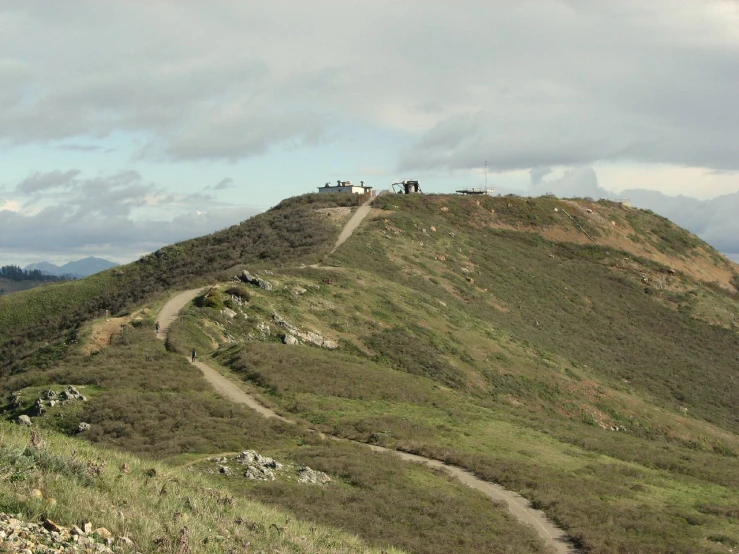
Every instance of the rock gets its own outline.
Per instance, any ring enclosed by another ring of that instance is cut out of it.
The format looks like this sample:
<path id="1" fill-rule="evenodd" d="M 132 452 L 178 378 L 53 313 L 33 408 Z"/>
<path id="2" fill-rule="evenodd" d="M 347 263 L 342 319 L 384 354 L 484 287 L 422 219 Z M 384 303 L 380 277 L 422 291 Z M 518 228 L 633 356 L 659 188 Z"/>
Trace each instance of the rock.
<path id="1" fill-rule="evenodd" d="M 82 524 L 82 529 L 85 535 L 86 534 L 90 534 L 92 531 L 92 524 L 89 522 L 87 522 Z"/>
<path id="2" fill-rule="evenodd" d="M 30 497 L 36 499 L 41 499 L 44 497 L 43 496 L 42 492 L 38 489 L 32 489 L 30 493 Z"/>
<path id="3" fill-rule="evenodd" d="M 283 342 L 286 344 L 296 344 L 298 343 L 286 342 L 286 337 L 291 334 L 294 338 L 302 340 L 305 343 L 309 343 L 321 347 L 332 349 L 338 348 L 338 344 L 334 341 L 325 339 L 320 333 L 313 331 L 304 332 L 288 322 L 277 313 L 273 311 L 272 318 L 275 324 L 285 329 L 286 333 Z"/>
<path id="4" fill-rule="evenodd" d="M 295 295 L 302 295 L 306 293 L 307 291 L 306 289 L 302 287 L 297 286 L 293 288 L 292 287 L 291 292 Z"/>
<path id="5" fill-rule="evenodd" d="M 71 527 L 70 533 L 73 535 L 84 535 L 86 534 L 85 531 L 84 531 L 77 526 L 76 525 Z"/>
<path id="6" fill-rule="evenodd" d="M 19 424 L 27 426 L 31 426 L 32 424 L 30 417 L 28 415 L 22 414 L 24 415 L 20 415 L 17 419 L 18 424 Z"/>
<path id="7" fill-rule="evenodd" d="M 54 407 L 56 405 L 56 401 L 52 399 L 50 399 L 49 402 L 49 407 Z"/>
<path id="8" fill-rule="evenodd" d="M 49 519 L 44 519 L 42 524 L 44 528 L 48 530 L 49 531 L 58 533 L 62 531 L 61 527 L 56 524 L 56 523 Z"/>
<path id="9" fill-rule="evenodd" d="M 285 334 L 283 337 L 283 343 L 287 345 L 298 345 L 299 343 L 298 339 L 293 336 L 293 335 L 289 334 Z"/>
<path id="10" fill-rule="evenodd" d="M 282 469 L 282 465 L 271 458 L 262 456 L 251 450 L 243 452 L 236 457 L 234 461 L 246 466 L 243 474 L 247 479 L 260 480 L 275 480 L 274 470 Z"/>
<path id="11" fill-rule="evenodd" d="M 71 385 L 69 385 L 67 389 L 67 392 L 70 396 L 75 398 L 80 396 L 78 389 Z"/>
<path id="12" fill-rule="evenodd" d="M 260 322 L 257 324 L 257 328 L 263 335 L 270 336 L 271 332 L 268 324 L 264 322 Z"/>
<path id="13" fill-rule="evenodd" d="M 110 531 L 103 527 L 98 527 L 100 528 L 95 529 L 92 533 L 103 539 L 109 539 L 113 537 L 113 535 Z"/>
<path id="14" fill-rule="evenodd" d="M 224 465 L 220 465 L 219 468 L 219 472 L 222 474 L 228 475 L 231 473 L 229 467 Z"/>
<path id="15" fill-rule="evenodd" d="M 223 314 L 232 319 L 238 314 L 233 310 L 229 308 L 224 308 L 224 309 L 222 312 Z"/>
<path id="16" fill-rule="evenodd" d="M 80 424 L 78 426 L 78 432 L 81 433 L 89 430 L 91 426 L 89 423 L 84 422 L 80 422 Z"/>
<path id="17" fill-rule="evenodd" d="M 247 270 L 243 270 L 240 279 L 244 282 L 260 287 L 264 290 L 269 291 L 273 290 L 273 286 L 270 282 L 250 274 Z"/>
<path id="18" fill-rule="evenodd" d="M 54 390 L 49 390 L 44 393 L 45 398 L 49 400 L 56 398 L 57 394 Z"/>
<path id="19" fill-rule="evenodd" d="M 36 417 L 41 416 L 45 413 L 46 409 L 44 405 L 43 401 L 40 397 L 39 399 L 37 399 L 32 409 L 31 414 L 32 415 Z"/>
<path id="20" fill-rule="evenodd" d="M 133 540 L 126 536 L 120 536 L 122 537 L 118 537 L 117 541 L 121 544 L 130 547 L 134 546 L 134 544 Z"/>
<path id="21" fill-rule="evenodd" d="M 314 470 L 307 466 L 305 466 L 298 469 L 297 474 L 297 479 L 299 483 L 312 484 L 325 484 L 331 481 L 331 478 L 326 473 Z"/>
<path id="22" fill-rule="evenodd" d="M 322 346 L 328 349 L 335 349 L 339 347 L 338 343 L 332 340 L 326 339 L 324 339 Z"/>

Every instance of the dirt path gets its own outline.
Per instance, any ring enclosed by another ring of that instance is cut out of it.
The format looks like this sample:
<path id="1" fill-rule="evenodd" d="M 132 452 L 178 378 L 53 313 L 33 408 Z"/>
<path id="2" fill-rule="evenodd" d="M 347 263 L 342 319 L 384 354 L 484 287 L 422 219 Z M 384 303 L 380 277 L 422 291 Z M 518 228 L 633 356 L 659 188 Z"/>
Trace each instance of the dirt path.
<path id="1" fill-rule="evenodd" d="M 370 197 L 365 203 L 360 206 L 343 228 L 333 248 L 329 253 L 329 255 L 334 253 L 353 233 L 369 213 L 371 208 L 371 204 L 376 197 Z M 381 191 L 377 196 L 383 195 L 384 191 Z"/>
<path id="2" fill-rule="evenodd" d="M 483 493 L 492 500 L 504 502 L 513 516 L 521 522 L 532 526 L 540 537 L 557 554 L 570 554 L 578 551 L 568 543 L 566 534 L 549 520 L 544 513 L 533 508 L 529 501 L 517 494 L 498 485 L 478 478 L 466 470 L 457 466 L 448 465 L 438 460 L 367 444 L 350 441 L 368 448 L 373 451 L 390 453 L 404 460 L 423 464 L 444 470 L 464 484 Z M 287 423 L 296 423 L 281 416 L 261 403 L 215 369 L 199 361 L 195 361 L 194 364 L 218 393 L 232 402 L 244 404 L 266 418 L 275 418 Z M 166 303 L 159 314 L 160 330 L 157 336 L 161 340 L 165 340 L 171 323 L 175 320 L 179 311 L 203 289 L 188 290 L 179 294 Z M 322 437 L 335 440 L 348 440 L 335 437 L 327 437 L 321 433 Z"/>
<path id="3" fill-rule="evenodd" d="M 157 320 L 159 324 L 159 330 L 156 337 L 161 340 L 165 340 L 167 336 L 170 326 L 177 317 L 179 313 L 185 305 L 196 297 L 205 287 L 193 289 L 179 293 L 165 304 L 160 311 Z"/>

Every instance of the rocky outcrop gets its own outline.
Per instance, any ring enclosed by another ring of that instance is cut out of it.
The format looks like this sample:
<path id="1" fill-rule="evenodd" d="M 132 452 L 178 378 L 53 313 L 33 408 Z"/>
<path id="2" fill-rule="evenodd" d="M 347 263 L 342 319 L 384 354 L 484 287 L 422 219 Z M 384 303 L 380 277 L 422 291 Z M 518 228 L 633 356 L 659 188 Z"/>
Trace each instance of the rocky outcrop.
<path id="1" fill-rule="evenodd" d="M 287 345 L 295 345 L 299 344 L 299 342 L 297 338 L 290 334 L 285 334 L 283 337 L 283 343 Z"/>
<path id="2" fill-rule="evenodd" d="M 240 276 L 240 280 L 246 283 L 251 284 L 260 288 L 264 290 L 269 291 L 273 290 L 273 286 L 270 282 L 259 277 L 251 274 L 247 270 L 243 270 Z"/>
<path id="3" fill-rule="evenodd" d="M 235 457 L 231 458 L 225 457 L 209 458 L 208 461 L 218 463 L 218 473 L 227 476 L 232 476 L 241 473 L 243 477 L 251 480 L 272 481 L 277 479 L 280 474 L 286 479 L 294 479 L 303 484 L 325 485 L 332 480 L 326 473 L 314 470 L 306 466 L 283 465 L 272 458 L 261 455 L 253 450 L 245 450 Z M 241 466 L 242 470 L 237 470 L 232 466 Z"/>
<path id="4" fill-rule="evenodd" d="M 84 524 L 90 531 L 85 531 L 76 526 L 70 528 L 59 525 L 47 518 L 39 524 L 24 521 L 17 516 L 0 513 L 0 552 L 37 553 L 93 553 L 112 554 L 114 550 L 121 551 L 120 546 L 125 546 L 129 551 L 134 542 L 128 537 L 122 536 L 117 538 L 103 526 L 92 530 L 92 524 Z"/>
<path id="5" fill-rule="evenodd" d="M 282 465 L 277 462 L 272 458 L 263 456 L 252 450 L 247 450 L 238 455 L 233 461 L 244 466 L 243 474 L 245 478 L 256 480 L 274 480 L 275 476 L 274 471 L 282 468 Z"/>
<path id="6" fill-rule="evenodd" d="M 26 425 L 30 425 L 30 417 L 40 417 L 47 413 L 49 409 L 57 406 L 61 406 L 74 401 L 87 401 L 87 399 L 76 387 L 69 385 L 66 389 L 59 393 L 51 389 L 44 392 L 35 400 L 33 405 L 27 410 L 27 414 L 19 417 L 18 422 Z M 23 409 L 20 392 L 15 392 L 11 394 L 11 405 L 14 410 L 19 410 Z M 21 417 L 28 419 L 28 423 L 21 422 Z M 61 417 L 61 413 L 56 414 Z"/>
<path id="7" fill-rule="evenodd" d="M 309 343 L 321 347 L 329 349 L 337 349 L 339 344 L 332 340 L 327 339 L 317 332 L 312 331 L 304 332 L 288 322 L 281 316 L 277 313 L 273 311 L 272 318 L 275 324 L 286 331 L 285 337 L 282 341 L 286 344 L 296 344 L 292 342 L 287 342 L 287 337 L 292 337 L 292 339 L 300 339 L 305 343 Z"/>
<path id="8" fill-rule="evenodd" d="M 27 415 L 23 414 L 24 415 L 20 415 L 17 419 L 18 424 L 26 426 L 31 426 L 32 424 L 31 418 Z"/>
<path id="9" fill-rule="evenodd" d="M 298 468 L 297 473 L 297 479 L 299 483 L 312 484 L 325 484 L 331 481 L 331 478 L 326 473 L 314 470 L 307 466 Z"/>

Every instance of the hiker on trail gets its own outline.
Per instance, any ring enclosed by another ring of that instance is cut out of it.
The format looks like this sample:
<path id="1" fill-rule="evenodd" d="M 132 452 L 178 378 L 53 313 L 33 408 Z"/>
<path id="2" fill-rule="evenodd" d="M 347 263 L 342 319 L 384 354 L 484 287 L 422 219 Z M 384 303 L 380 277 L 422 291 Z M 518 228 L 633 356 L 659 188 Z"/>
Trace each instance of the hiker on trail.
<path id="1" fill-rule="evenodd" d="M 191 361 L 194 362 L 196 358 L 196 351 L 193 347 L 191 354 Z"/>
<path id="2" fill-rule="evenodd" d="M 157 321 L 155 325 L 156 334 L 157 333 L 159 333 L 160 329 L 160 325 L 158 321 Z"/>

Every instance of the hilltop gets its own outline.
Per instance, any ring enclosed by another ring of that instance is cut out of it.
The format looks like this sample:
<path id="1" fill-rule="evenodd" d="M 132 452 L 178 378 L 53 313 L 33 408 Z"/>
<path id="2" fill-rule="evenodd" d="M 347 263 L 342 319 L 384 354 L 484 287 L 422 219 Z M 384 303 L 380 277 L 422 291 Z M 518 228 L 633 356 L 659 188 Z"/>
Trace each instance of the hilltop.
<path id="1" fill-rule="evenodd" d="M 39 262 L 27 265 L 25 270 L 38 270 L 45 274 L 58 276 L 85 277 L 116 266 L 120 264 L 104 259 L 95 257 L 87 257 L 82 259 L 68 262 L 60 266 L 47 262 Z"/>
<path id="2" fill-rule="evenodd" d="M 331 251 L 339 232 L 361 200 L 351 196 L 311 195 L 295 198 L 223 232 L 168 247 L 133 263 L 84 279 L 0 298 L 1 381 L 4 392 L 18 392 L 5 408 L 9 420 L 30 411 L 44 389 L 75 384 L 88 400 L 32 418 L 36 427 L 73 435 L 82 421 L 91 425 L 81 436 L 104 447 L 156 458 L 217 478 L 206 458 L 249 448 L 326 473 L 333 481 L 321 487 L 301 487 L 289 481 L 249 482 L 222 474 L 219 481 L 235 495 L 277 506 L 303 519 L 341 528 L 380 548 L 390 544 L 414 552 L 540 552 L 546 546 L 502 508 L 443 474 L 380 454 L 369 455 L 363 445 L 324 440 L 315 432 L 449 462 L 525 496 L 561 527 L 581 552 L 727 552 L 739 544 L 739 434 L 737 353 L 739 344 L 738 267 L 691 234 L 655 214 L 610 202 L 543 198 L 387 195 L 377 198 L 368 217 L 345 243 Z M 202 360 L 295 426 L 218 398 L 184 356 L 193 346 Z M 159 309 L 175 292 L 195 287 L 201 290 L 170 327 L 165 351 L 152 332 Z"/>

